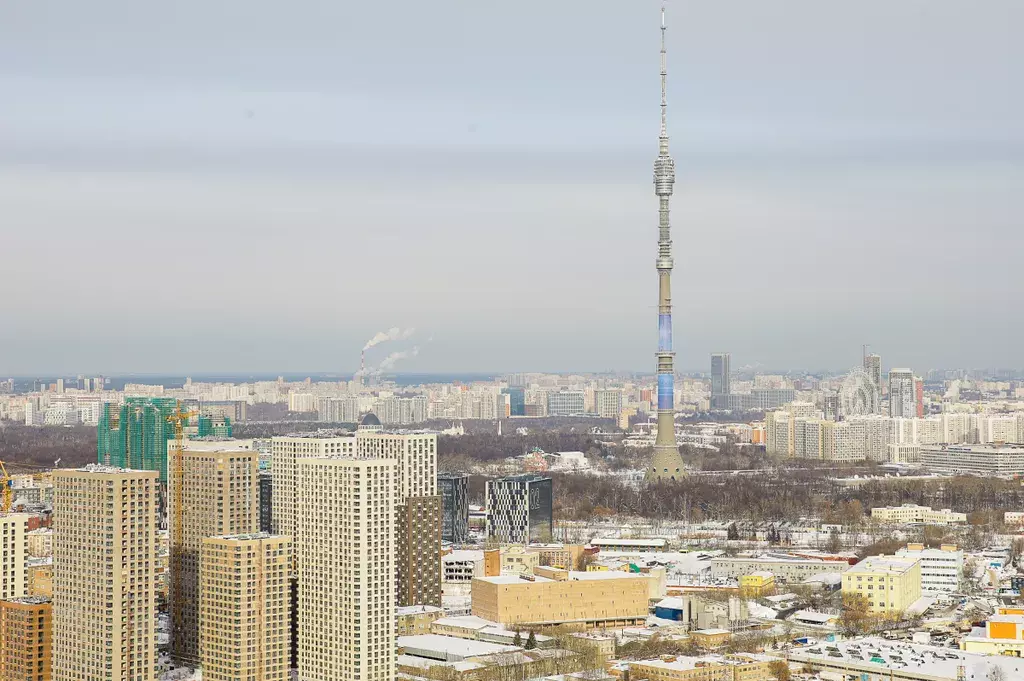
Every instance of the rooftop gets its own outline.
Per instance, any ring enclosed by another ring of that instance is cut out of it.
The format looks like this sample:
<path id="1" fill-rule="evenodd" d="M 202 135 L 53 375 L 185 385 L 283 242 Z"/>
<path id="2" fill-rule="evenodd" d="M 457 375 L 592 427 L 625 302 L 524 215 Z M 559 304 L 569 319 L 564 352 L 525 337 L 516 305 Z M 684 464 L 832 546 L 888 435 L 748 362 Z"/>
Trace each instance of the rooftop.
<path id="1" fill-rule="evenodd" d="M 894 574 L 902 574 L 907 572 L 919 563 L 917 558 L 904 558 L 893 556 L 869 556 L 849 569 L 845 574 L 854 575 L 858 573 L 873 573 L 882 572 Z"/>
<path id="2" fill-rule="evenodd" d="M 508 645 L 498 644 L 435 634 L 421 634 L 409 636 L 400 636 L 396 638 L 396 646 L 406 654 L 434 659 L 442 659 L 446 661 L 461 661 L 466 658 L 501 653 L 507 653 L 519 651 L 519 647 Z"/>
<path id="3" fill-rule="evenodd" d="M 410 606 L 396 607 L 396 616 L 411 616 L 420 614 L 435 613 L 443 612 L 443 609 L 439 607 L 428 605 L 414 605 Z"/>
<path id="4" fill-rule="evenodd" d="M 916 678 L 955 679 L 961 666 L 965 667 L 969 678 L 986 679 L 994 668 L 1000 668 L 1005 679 L 1015 679 L 1024 677 L 1024 660 L 996 655 L 985 655 L 929 645 L 888 641 L 874 636 L 833 643 L 825 643 L 792 650 L 789 654 L 790 661 L 806 662 L 810 661 L 823 666 L 839 666 L 869 674 L 880 674 L 888 678 L 890 670 L 907 674 L 903 678 Z"/>

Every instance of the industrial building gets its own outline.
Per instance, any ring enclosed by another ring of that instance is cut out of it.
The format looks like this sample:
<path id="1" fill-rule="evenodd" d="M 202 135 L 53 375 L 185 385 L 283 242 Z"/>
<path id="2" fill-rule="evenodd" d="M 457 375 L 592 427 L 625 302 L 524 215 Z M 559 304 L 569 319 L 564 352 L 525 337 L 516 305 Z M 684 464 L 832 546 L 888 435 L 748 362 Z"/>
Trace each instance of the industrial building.
<path id="1" fill-rule="evenodd" d="M 203 678 L 207 681 L 239 681 L 245 679 L 264 681 L 285 681 L 289 680 L 291 604 L 289 578 L 292 567 L 292 542 L 290 537 L 261 533 L 203 538 L 200 586 L 200 635 Z"/>
<path id="2" fill-rule="evenodd" d="M 298 514 L 299 639 L 298 662 L 299 677 L 307 681 L 332 681 L 357 678 L 361 681 L 392 681 L 395 677 L 394 647 L 395 617 L 395 535 L 398 464 L 393 460 L 337 456 L 330 458 L 301 458 L 296 460 L 300 490 Z"/>
<path id="3" fill-rule="evenodd" d="M 77 470 L 61 470 L 54 473 L 55 499 L 53 522 L 54 534 L 53 681 L 80 681 L 84 679 L 131 679 L 135 681 L 155 681 L 156 645 L 156 555 L 158 471 L 138 471 L 93 464 Z M 110 535 L 120 540 L 111 542 Z"/>
<path id="4" fill-rule="evenodd" d="M 778 579 L 788 582 L 800 583 L 811 577 L 822 574 L 844 572 L 850 568 L 849 562 L 816 558 L 792 557 L 777 555 L 767 555 L 759 557 L 716 557 L 711 560 L 711 576 L 715 578 L 738 579 L 742 576 L 762 571 L 771 573 Z"/>
<path id="5" fill-rule="evenodd" d="M 488 480 L 486 486 L 487 514 L 487 535 L 489 539 L 502 543 L 515 543 L 522 544 L 551 542 L 553 530 L 553 502 L 552 479 L 537 475 L 526 474 Z"/>
<path id="6" fill-rule="evenodd" d="M 645 620 L 648 613 L 649 588 L 647 576 L 622 572 L 582 572 L 561 570 L 550 568 L 537 568 L 536 575 L 527 576 L 511 575 L 486 576 L 472 580 L 472 615 L 511 627 L 532 625 L 585 624 L 596 626 L 623 626 L 632 625 Z"/>
<path id="7" fill-rule="evenodd" d="M 222 451 L 185 449 L 182 453 L 181 508 L 175 494 L 169 495 L 170 545 L 171 556 L 169 593 L 172 618 L 172 657 L 193 666 L 198 664 L 200 651 L 199 627 L 200 603 L 200 559 L 204 537 L 255 533 L 258 528 L 257 451 Z M 171 468 L 170 477 L 172 489 L 176 489 L 178 472 Z"/>

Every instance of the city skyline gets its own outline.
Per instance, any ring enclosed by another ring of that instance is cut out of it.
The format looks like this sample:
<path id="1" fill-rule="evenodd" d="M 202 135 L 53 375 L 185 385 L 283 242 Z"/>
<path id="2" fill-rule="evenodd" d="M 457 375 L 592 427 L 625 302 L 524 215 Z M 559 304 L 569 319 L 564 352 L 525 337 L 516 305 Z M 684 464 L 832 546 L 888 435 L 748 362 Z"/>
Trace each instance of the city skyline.
<path id="1" fill-rule="evenodd" d="M 109 1 L 55 14 L 39 3 L 9 8 L 0 36 L 0 80 L 13 101 L 0 128 L 0 214 L 9 274 L 20 289 L 4 303 L 0 372 L 21 375 L 46 371 L 167 372 L 353 370 L 367 334 L 397 323 L 421 328 L 432 341 L 400 367 L 407 371 L 645 369 L 655 333 L 650 327 L 649 162 L 656 125 L 648 115 L 657 51 L 652 25 L 658 3 L 561 3 L 537 13 L 406 3 L 344 9 L 309 0 L 287 8 L 254 2 L 240 30 L 226 29 L 238 17 L 204 12 L 198 2 L 178 3 L 175 18 L 154 30 L 146 10 Z M 669 47 L 678 73 L 672 124 L 678 169 L 676 224 L 688 226 L 688 252 L 677 261 L 676 281 L 690 293 L 676 298 L 677 366 L 692 370 L 719 348 L 768 366 L 846 366 L 849 338 L 868 338 L 912 366 L 1014 366 L 1021 320 L 1002 312 L 1015 303 L 1012 255 L 1024 246 L 1011 221 L 1022 193 L 1023 102 L 1007 83 L 1024 54 L 1012 35 L 1024 8 L 1004 0 L 965 10 L 952 0 L 898 7 L 876 0 L 840 8 L 799 0 L 776 12 L 748 0 L 734 6 L 681 4 Z M 109 325 L 100 311 L 113 300 L 135 311 L 132 325 Z M 895 283 L 885 264 L 900 252 L 913 274 Z M 365 253 L 388 253 L 387 273 Z M 962 320 L 989 320 L 984 335 Z M 528 55 L 517 48 L 526 33 L 535 47 Z M 176 283 L 153 291 L 153 279 Z"/>

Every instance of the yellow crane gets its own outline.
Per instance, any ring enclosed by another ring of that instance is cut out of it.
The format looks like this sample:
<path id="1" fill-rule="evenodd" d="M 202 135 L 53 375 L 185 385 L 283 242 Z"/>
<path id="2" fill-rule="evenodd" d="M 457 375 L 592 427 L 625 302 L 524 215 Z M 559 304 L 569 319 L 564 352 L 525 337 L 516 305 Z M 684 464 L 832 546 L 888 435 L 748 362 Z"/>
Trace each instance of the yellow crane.
<path id="1" fill-rule="evenodd" d="M 184 427 L 190 418 L 198 415 L 198 411 L 183 411 L 180 401 L 174 412 L 166 418 L 174 427 L 173 449 L 169 452 L 169 473 L 171 477 L 169 483 L 171 498 L 168 510 L 171 515 L 170 532 L 171 583 L 172 639 L 182 636 L 184 628 L 184 616 L 181 599 L 181 577 L 184 553 L 182 512 L 184 489 L 183 481 L 184 467 L 183 463 Z"/>
<path id="2" fill-rule="evenodd" d="M 2 461 L 0 461 L 0 487 L 3 487 L 0 491 L 0 513 L 7 514 L 10 510 L 13 503 L 13 482 L 6 470 Z"/>

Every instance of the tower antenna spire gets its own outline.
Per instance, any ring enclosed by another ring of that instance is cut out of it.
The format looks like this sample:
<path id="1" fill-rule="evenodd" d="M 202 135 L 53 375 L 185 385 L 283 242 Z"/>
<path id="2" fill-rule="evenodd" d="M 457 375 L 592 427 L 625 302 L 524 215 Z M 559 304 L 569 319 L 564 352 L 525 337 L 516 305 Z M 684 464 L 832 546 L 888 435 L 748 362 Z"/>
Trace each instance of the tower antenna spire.
<path id="1" fill-rule="evenodd" d="M 661 6 L 661 39 L 660 62 L 661 98 L 661 121 L 660 138 L 667 139 L 667 75 L 666 24 L 666 10 L 664 1 Z"/>

